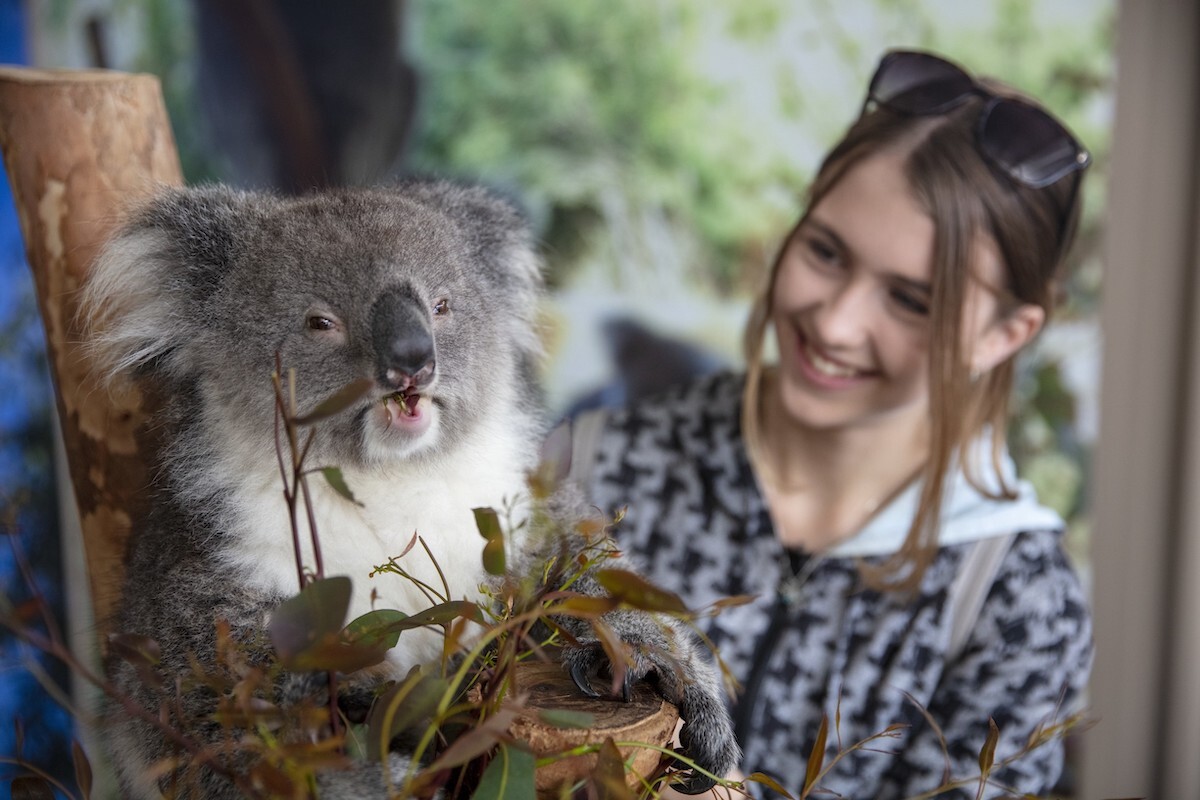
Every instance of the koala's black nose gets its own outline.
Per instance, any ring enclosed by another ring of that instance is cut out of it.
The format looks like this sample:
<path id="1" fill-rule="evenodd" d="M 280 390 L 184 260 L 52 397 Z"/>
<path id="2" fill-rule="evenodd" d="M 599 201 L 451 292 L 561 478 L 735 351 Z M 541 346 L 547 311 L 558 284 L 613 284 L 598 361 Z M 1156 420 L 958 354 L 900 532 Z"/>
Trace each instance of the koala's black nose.
<path id="1" fill-rule="evenodd" d="M 432 379 L 435 367 L 435 349 L 429 313 L 424 304 L 408 286 L 387 290 L 374 303 L 371 314 L 372 337 L 376 361 L 376 379 L 385 386 L 398 391 L 426 385 Z"/>

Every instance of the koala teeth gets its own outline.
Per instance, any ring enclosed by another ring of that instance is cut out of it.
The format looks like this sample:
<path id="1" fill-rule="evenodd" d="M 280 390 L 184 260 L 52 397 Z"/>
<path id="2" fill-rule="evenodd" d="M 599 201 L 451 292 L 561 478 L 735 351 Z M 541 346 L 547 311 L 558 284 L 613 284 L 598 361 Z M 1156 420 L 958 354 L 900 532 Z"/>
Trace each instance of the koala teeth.
<path id="1" fill-rule="evenodd" d="M 390 422 L 392 417 L 391 404 L 394 403 L 401 416 L 410 417 L 417 415 L 417 406 L 420 400 L 420 395 L 416 393 L 395 392 L 397 393 L 383 397 L 383 406 Z"/>

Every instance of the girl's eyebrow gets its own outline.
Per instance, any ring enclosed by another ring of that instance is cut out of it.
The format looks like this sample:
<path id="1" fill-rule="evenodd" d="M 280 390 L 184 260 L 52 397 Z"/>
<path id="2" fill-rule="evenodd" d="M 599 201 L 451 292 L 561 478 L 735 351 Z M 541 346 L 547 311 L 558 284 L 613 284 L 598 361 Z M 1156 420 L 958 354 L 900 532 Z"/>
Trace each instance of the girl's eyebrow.
<path id="1" fill-rule="evenodd" d="M 810 227 L 817 233 L 831 240 L 836 249 L 844 253 L 853 253 L 853 251 L 833 228 L 813 216 L 809 216 L 802 224 L 801 228 Z M 932 287 L 929 282 L 915 280 L 894 272 L 891 275 L 892 280 L 903 285 L 911 290 L 931 297 Z"/>
<path id="2" fill-rule="evenodd" d="M 816 232 L 832 240 L 832 242 L 837 249 L 843 252 L 851 252 L 845 242 L 831 227 L 810 215 L 802 223 L 801 228 L 810 227 L 816 230 Z"/>

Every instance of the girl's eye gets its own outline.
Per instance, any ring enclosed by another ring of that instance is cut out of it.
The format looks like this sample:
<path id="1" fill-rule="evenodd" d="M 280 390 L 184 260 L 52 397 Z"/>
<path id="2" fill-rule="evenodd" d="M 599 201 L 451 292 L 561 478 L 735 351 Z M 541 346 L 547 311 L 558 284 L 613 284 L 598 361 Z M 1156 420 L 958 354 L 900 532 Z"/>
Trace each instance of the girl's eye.
<path id="1" fill-rule="evenodd" d="M 332 331 L 337 329 L 337 323 L 330 318 L 318 315 L 308 316 L 307 322 L 307 326 L 310 330 L 319 331 Z"/>
<path id="2" fill-rule="evenodd" d="M 435 303 L 433 311 L 435 316 L 441 316 L 447 314 L 450 309 L 448 299 L 440 299 Z"/>
<path id="3" fill-rule="evenodd" d="M 840 255 L 837 249 L 831 245 L 820 239 L 815 237 L 811 237 L 805 240 L 805 245 L 814 260 L 819 263 L 832 266 L 836 266 L 840 265 Z"/>
<path id="4" fill-rule="evenodd" d="M 928 316 L 930 311 L 928 301 L 923 297 L 912 292 L 901 289 L 893 289 L 890 293 L 891 298 L 902 311 L 910 315 L 923 317 Z"/>

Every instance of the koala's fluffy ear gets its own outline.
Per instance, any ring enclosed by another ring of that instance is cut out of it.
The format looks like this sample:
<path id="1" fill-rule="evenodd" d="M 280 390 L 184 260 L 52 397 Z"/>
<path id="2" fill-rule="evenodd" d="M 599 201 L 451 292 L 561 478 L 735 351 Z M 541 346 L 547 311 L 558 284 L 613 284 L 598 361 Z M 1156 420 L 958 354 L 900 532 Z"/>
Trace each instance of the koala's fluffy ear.
<path id="1" fill-rule="evenodd" d="M 246 206 L 246 197 L 241 193 L 216 188 L 210 189 L 173 189 L 162 192 L 132 216 L 104 246 L 93 265 L 82 290 L 79 313 L 85 348 L 101 380 L 107 381 L 153 372 L 164 377 L 183 376 L 189 372 L 185 346 L 199 332 L 194 329 L 204 318 L 195 312 L 232 260 L 238 209 Z"/>
<path id="2" fill-rule="evenodd" d="M 472 246 L 475 258 L 488 279 L 527 296 L 530 303 L 535 302 L 543 287 L 542 265 L 536 253 L 528 220 L 512 200 L 482 186 L 457 184 L 445 181 L 412 182 L 401 187 L 405 193 L 420 198 L 453 219 Z"/>

